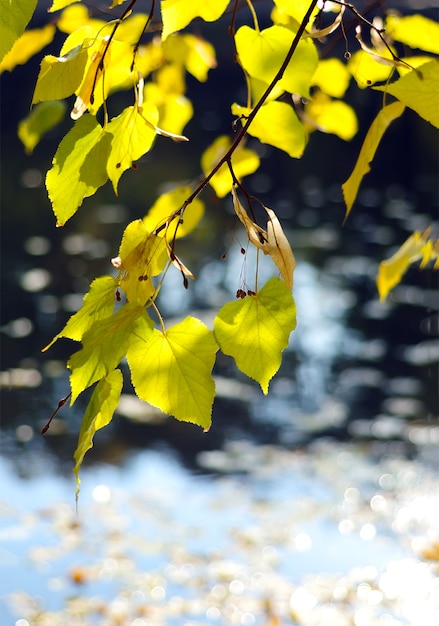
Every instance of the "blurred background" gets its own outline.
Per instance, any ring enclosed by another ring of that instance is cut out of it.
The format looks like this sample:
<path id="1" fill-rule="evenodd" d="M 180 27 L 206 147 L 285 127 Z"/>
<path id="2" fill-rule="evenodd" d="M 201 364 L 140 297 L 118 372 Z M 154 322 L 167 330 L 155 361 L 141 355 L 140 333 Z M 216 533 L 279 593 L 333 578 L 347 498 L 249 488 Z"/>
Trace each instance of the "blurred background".
<path id="1" fill-rule="evenodd" d="M 378 263 L 392 254 L 412 232 L 431 225 L 438 236 L 438 133 L 409 109 L 391 126 L 379 149 L 370 174 L 364 180 L 355 206 L 345 224 L 341 185 L 351 172 L 365 133 L 380 107 L 381 94 L 351 86 L 348 97 L 358 113 L 361 132 L 350 144 L 322 133 L 313 133 L 303 159 L 297 161 L 250 138 L 248 144 L 262 157 L 259 172 L 245 179 L 246 189 L 276 211 L 289 237 L 297 262 L 294 293 L 298 309 L 298 324 L 267 398 L 221 354 L 213 372 L 218 386 L 210 433 L 166 417 L 136 399 L 126 379 L 122 401 L 110 426 L 96 435 L 94 448 L 86 456 L 80 507 L 105 507 L 123 494 L 140 503 L 139 488 L 151 489 L 147 497 L 167 516 L 163 527 L 132 512 L 133 525 L 154 534 L 157 550 L 153 559 L 137 565 L 144 572 L 172 562 L 163 546 L 174 532 L 173 549 L 189 550 L 194 535 L 180 537 L 178 530 L 192 528 L 194 515 L 211 529 L 197 549 L 204 555 L 220 546 L 231 518 L 237 529 L 247 528 L 256 501 L 269 501 L 272 512 L 289 503 L 296 512 L 308 497 L 315 503 L 353 502 L 366 484 L 382 490 L 387 475 L 395 494 L 434 495 L 438 468 L 438 276 L 432 270 L 412 268 L 385 303 L 379 303 L 375 283 Z M 44 186 L 45 175 L 69 120 L 46 137 L 29 157 L 17 138 L 17 124 L 28 114 L 40 57 L 2 76 L 1 147 L 1 353 L 0 357 L 1 453 L 4 477 L 1 487 L 3 566 L 13 573 L 3 592 L 5 624 L 59 623 L 42 620 L 42 610 L 57 610 L 62 623 L 182 624 L 181 618 L 135 614 L 131 621 L 116 621 L 115 615 L 76 622 L 72 610 L 66 623 L 65 599 L 82 595 L 65 586 L 65 570 L 74 589 L 90 575 L 79 552 L 65 562 L 57 556 L 32 557 L 26 584 L 21 577 L 32 546 L 60 545 L 81 523 L 74 514 L 73 454 L 88 393 L 71 408 L 63 407 L 45 438 L 39 433 L 62 398 L 70 392 L 65 362 L 78 345 L 60 339 L 46 354 L 40 352 L 80 306 L 92 278 L 114 272 L 109 260 L 117 254 L 123 229 L 129 221 L 143 216 L 159 194 L 171 186 L 200 176 L 199 154 L 220 134 L 231 132 L 230 103 L 244 99 L 241 71 L 232 63 L 233 47 L 221 24 L 200 28 L 217 49 L 218 65 L 204 85 L 188 76 L 188 92 L 196 112 L 185 131 L 191 142 L 179 145 L 159 137 L 152 152 L 121 178 L 118 199 L 108 184 L 87 200 L 65 227 L 57 229 Z M 230 199 L 219 201 L 209 189 L 203 195 L 207 212 L 197 232 L 179 244 L 178 254 L 198 278 L 186 292 L 179 273 L 169 273 L 158 303 L 166 318 L 173 319 L 192 313 L 211 323 L 216 308 L 233 297 L 243 278 L 251 285 L 253 260 L 240 254 L 243 234 L 236 230 Z M 379 567 L 364 544 L 370 511 L 371 494 L 366 509 L 359 508 L 358 543 L 352 546 L 352 561 L 324 553 L 324 546 L 344 535 L 339 526 L 319 528 L 317 546 L 312 544 L 309 529 L 294 533 L 294 551 L 313 549 L 315 557 L 296 563 L 285 579 L 297 579 L 303 572 L 352 568 L 358 562 Z M 287 612 L 266 602 L 233 618 L 210 599 L 200 622 L 195 609 L 185 623 L 274 623 L 277 614 L 294 623 L 294 610 L 307 604 L 305 587 L 293 603 L 291 590 Z M 107 510 L 97 513 L 87 537 L 104 535 L 105 551 L 111 544 L 111 519 Z M 151 580 L 147 584 L 153 603 L 169 607 L 166 584 Z M 182 597 L 195 562 L 179 555 Z M 268 563 L 275 538 L 239 539 L 259 545 Z M 381 555 L 381 564 L 401 555 L 399 540 Z M 338 474 L 334 494 L 323 479 L 330 466 Z M 189 515 L 182 494 L 199 493 Z M 345 483 L 353 464 L 359 470 L 358 485 Z M 437 10 L 423 2 L 424 13 L 437 19 Z M 273 469 L 269 480 L 257 474 L 263 466 Z M 268 262 L 261 267 L 261 277 L 268 277 L 273 271 Z M 14 537 L 13 528 L 26 528 L 25 539 Z M 246 581 L 226 568 L 225 579 Z M 120 593 L 104 584 L 103 598 Z M 161 485 L 169 497 L 165 504 L 157 496 Z M 401 468 L 421 481 L 415 488 Z M 392 514 L 388 511 L 388 532 L 395 532 Z M 17 598 L 21 580 L 27 592 Z M 220 502 L 218 521 L 212 502 Z M 46 18 L 37 13 L 35 26 Z M 96 599 L 96 589 L 84 596 Z M 37 516 L 29 526 L 30 513 Z"/>

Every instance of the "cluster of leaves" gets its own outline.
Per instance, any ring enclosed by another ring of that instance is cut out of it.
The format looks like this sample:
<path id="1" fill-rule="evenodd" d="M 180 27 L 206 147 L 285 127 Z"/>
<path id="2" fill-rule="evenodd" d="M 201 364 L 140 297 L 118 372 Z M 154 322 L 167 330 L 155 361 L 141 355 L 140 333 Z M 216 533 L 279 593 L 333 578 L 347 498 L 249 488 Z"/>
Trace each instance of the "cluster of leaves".
<path id="1" fill-rule="evenodd" d="M 115 0 L 107 13 L 92 14 L 80 0 L 54 0 L 49 12 L 54 14 L 52 21 L 42 28 L 26 30 L 38 0 L 1 0 L 0 35 L 0 71 L 10 71 L 46 47 L 58 32 L 66 35 L 58 54 L 43 56 L 29 115 L 19 126 L 19 135 L 28 153 L 32 152 L 44 134 L 64 118 L 67 98 L 73 97 L 70 116 L 75 123 L 59 145 L 45 182 L 58 227 L 64 225 L 88 197 L 110 180 L 117 195 L 120 176 L 153 147 L 157 135 L 185 142 L 184 129 L 194 112 L 186 90 L 187 73 L 203 83 L 216 65 L 215 48 L 200 35 L 185 30 L 196 19 L 214 23 L 225 15 L 247 88 L 246 102 L 231 102 L 232 136 L 219 136 L 200 156 L 201 180 L 191 185 L 181 185 L 160 197 L 146 215 L 125 227 L 118 255 L 112 261 L 117 274 L 94 279 L 83 305 L 51 343 L 62 337 L 83 343 L 69 360 L 72 404 L 84 390 L 96 384 L 83 420 L 76 457 L 76 475 L 96 430 L 108 424 L 118 403 L 123 384 L 120 362 L 126 357 L 137 396 L 166 413 L 209 429 L 215 389 L 212 371 L 218 349 L 234 358 L 239 369 L 259 382 L 264 394 L 281 363 L 281 356 L 296 325 L 293 288 L 294 255 L 273 209 L 261 205 L 268 218 L 265 229 L 254 218 L 254 203 L 262 204 L 247 193 L 242 180 L 260 167 L 258 154 L 244 145 L 248 135 L 300 159 L 313 132 L 333 133 L 348 142 L 358 131 L 357 114 L 343 98 L 353 79 L 360 89 L 372 88 L 383 92 L 383 105 L 367 134 L 353 172 L 343 186 L 347 217 L 386 128 L 408 107 L 438 128 L 437 86 L 439 82 L 439 24 L 420 15 L 400 16 L 389 12 L 384 21 L 369 22 L 351 3 L 310 0 L 266 0 L 271 9 L 271 25 L 261 30 L 253 2 L 245 0 L 251 24 L 236 28 L 236 17 L 241 1 L 161 0 L 159 7 L 151 0 L 148 13 L 137 12 L 137 0 Z M 249 244 L 271 257 L 279 274 L 260 288 L 255 268 L 255 285 L 237 285 L 237 299 L 219 309 L 212 330 L 192 316 L 166 329 L 155 300 L 168 271 L 176 267 L 186 287 L 193 274 L 176 253 L 177 240 L 193 231 L 206 210 L 199 196 L 208 184 L 221 199 L 231 193 L 234 209 L 247 234 Z M 426 234 L 414 233 L 390 261 L 382 262 L 377 282 L 382 300 L 414 260 L 439 263 L 439 243 Z M 320 58 L 321 44 L 337 30 L 345 37 L 345 11 L 356 18 L 355 52 L 346 52 L 344 58 Z M 107 104 L 113 93 L 132 89 L 132 103 L 112 118 Z M 414 50 L 409 56 L 399 56 L 398 48 Z"/>

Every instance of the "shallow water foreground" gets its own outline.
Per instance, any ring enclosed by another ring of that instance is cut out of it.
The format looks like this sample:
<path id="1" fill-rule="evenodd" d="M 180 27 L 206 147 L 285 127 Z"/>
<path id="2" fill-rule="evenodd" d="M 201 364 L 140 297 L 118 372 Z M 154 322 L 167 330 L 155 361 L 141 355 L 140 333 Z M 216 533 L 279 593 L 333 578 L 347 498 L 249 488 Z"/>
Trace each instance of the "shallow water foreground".
<path id="1" fill-rule="evenodd" d="M 438 457 L 434 448 L 426 448 L 414 459 L 408 459 L 395 444 L 316 442 L 305 449 L 293 451 L 270 445 L 256 445 L 244 440 L 229 443 L 223 451 L 200 452 L 198 461 L 207 473 L 191 474 L 169 453 L 151 450 L 135 454 L 121 468 L 103 465 L 83 470 L 78 515 L 75 511 L 73 481 L 51 474 L 23 481 L 2 461 L 3 487 L 0 536 L 1 624 L 20 626 L 114 626 L 190 626 L 234 624 L 265 626 L 306 625 L 333 626 L 436 626 L 439 622 L 439 467 L 430 460 Z"/>

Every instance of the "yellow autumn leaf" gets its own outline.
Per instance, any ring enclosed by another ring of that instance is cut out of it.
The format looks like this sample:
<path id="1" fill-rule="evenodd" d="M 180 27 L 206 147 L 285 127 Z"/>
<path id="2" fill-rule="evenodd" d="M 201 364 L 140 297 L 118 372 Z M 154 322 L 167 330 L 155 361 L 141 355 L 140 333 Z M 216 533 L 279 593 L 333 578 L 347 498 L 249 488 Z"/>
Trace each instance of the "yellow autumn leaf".
<path id="1" fill-rule="evenodd" d="M 170 218 L 183 206 L 185 201 L 190 195 L 192 191 L 191 187 L 187 185 L 182 185 L 171 191 L 160 195 L 143 219 L 143 223 L 148 231 L 153 232 L 159 229 L 158 235 L 162 237 L 165 236 L 170 243 L 175 239 L 183 237 L 190 233 L 198 224 L 204 214 L 204 203 L 196 197 L 185 209 L 182 217 L 176 217 L 169 222 Z"/>
<path id="2" fill-rule="evenodd" d="M 300 158 L 303 154 L 307 140 L 304 128 L 291 105 L 284 102 L 270 101 L 264 104 L 260 109 L 247 132 L 258 139 L 263 143 L 271 145 L 286 152 L 293 158 Z M 250 114 L 251 109 L 239 105 L 235 103 L 231 107 L 233 114 L 244 118 Z"/>
<path id="3" fill-rule="evenodd" d="M 439 59 L 435 59 L 404 75 L 396 81 L 388 85 L 379 87 L 375 87 L 376 90 L 385 92 L 390 94 L 412 109 L 427 121 L 437 128 L 439 128 Z"/>
<path id="4" fill-rule="evenodd" d="M 393 70 L 392 66 L 379 63 L 369 54 L 363 50 L 359 50 L 352 55 L 348 63 L 347 67 L 357 83 L 358 87 L 363 88 L 369 87 L 377 82 L 383 82 L 387 80 Z M 392 58 L 388 51 L 384 52 L 380 50 L 380 54 L 385 55 L 390 59 Z"/>
<path id="5" fill-rule="evenodd" d="M 359 187 L 363 178 L 370 170 L 370 166 L 380 142 L 390 123 L 402 115 L 405 107 L 401 102 L 394 102 L 380 110 L 368 131 L 364 141 L 358 158 L 353 171 L 342 187 L 344 197 L 346 205 L 346 217 L 348 216 L 357 196 Z"/>
<path id="6" fill-rule="evenodd" d="M 320 88 L 325 93 L 336 98 L 342 98 L 348 88 L 351 76 L 345 64 L 335 57 L 330 59 L 320 60 L 312 80 L 312 84 Z"/>
<path id="7" fill-rule="evenodd" d="M 63 101 L 55 100 L 37 104 L 31 111 L 27 117 L 19 123 L 18 130 L 18 135 L 24 146 L 27 154 L 31 154 L 36 146 L 44 135 L 61 122 L 65 114 L 66 106 Z"/>
<path id="8" fill-rule="evenodd" d="M 430 228 L 423 233 L 416 231 L 407 239 L 392 257 L 380 263 L 376 282 L 381 302 L 385 300 L 389 292 L 399 283 L 411 264 L 421 259 L 420 269 L 424 267 L 431 261 L 435 261 L 434 269 L 439 269 L 439 240 L 433 241 L 429 238 Z"/>
<path id="9" fill-rule="evenodd" d="M 246 176 L 253 173 L 258 169 L 260 161 L 258 155 L 252 150 L 243 147 L 242 142 L 234 152 L 232 158 L 232 164 L 235 175 L 240 180 Z M 230 138 L 226 136 L 220 136 L 203 152 L 201 159 L 201 167 L 206 176 L 227 152 L 230 148 L 232 144 Z M 226 196 L 231 190 L 233 186 L 233 180 L 227 164 L 223 164 L 216 174 L 211 178 L 210 183 L 217 196 L 221 198 Z"/>
<path id="10" fill-rule="evenodd" d="M 170 35 L 185 28 L 194 18 L 199 17 L 208 22 L 213 22 L 219 19 L 226 9 L 230 0 L 190 0 L 190 3 L 186 0 L 162 0 L 161 5 L 161 10 L 163 25 L 162 38 L 163 42 Z"/>
<path id="11" fill-rule="evenodd" d="M 395 15 L 387 15 L 385 23 L 386 34 L 388 33 L 393 39 L 409 46 L 414 49 L 419 49 L 423 51 L 439 54 L 439 23 L 425 16 L 417 14 L 402 17 Z"/>
<path id="12" fill-rule="evenodd" d="M 212 408 L 215 392 L 215 384 L 211 374 L 218 346 L 212 332 L 200 320 L 187 316 L 183 321 L 171 327 L 164 332 L 155 329 L 150 338 L 135 337 L 131 343 L 127 353 L 127 359 L 131 373 L 132 381 L 138 397 L 179 420 L 191 422 L 197 424 L 206 430 L 210 427 Z"/>
<path id="13" fill-rule="evenodd" d="M 148 230 L 141 219 L 131 222 L 125 229 L 119 252 L 119 256 L 112 260 L 113 265 L 120 270 L 120 286 L 125 293 L 129 302 L 134 302 L 144 305 L 153 294 L 156 289 L 150 277 L 156 276 L 162 272 L 168 260 L 166 244 L 163 238 L 155 235 Z"/>
<path id="14" fill-rule="evenodd" d="M 183 66 L 186 70 L 201 82 L 206 82 L 209 70 L 216 67 L 215 49 L 210 43 L 198 36 L 188 34 L 170 36 L 163 44 L 163 48 L 166 58 L 172 63 L 176 63 Z"/>
<path id="15" fill-rule="evenodd" d="M 309 8 L 310 4 L 310 0 L 274 0 L 274 3 L 281 14 L 287 15 L 291 17 L 300 25 L 305 15 Z M 312 13 L 310 22 L 312 22 L 315 18 L 319 11 L 319 6 L 316 5 Z"/>
<path id="16" fill-rule="evenodd" d="M 55 12 L 64 8 L 78 1 L 79 0 L 53 0 L 52 4 L 48 10 L 48 12 Z"/>
<path id="17" fill-rule="evenodd" d="M 337 135 L 337 136 L 346 141 L 351 140 L 357 132 L 358 128 L 358 121 L 354 109 L 346 103 L 340 100 L 333 100 L 324 93 L 318 92 L 314 96 L 305 106 L 305 111 L 306 121 L 311 123 L 314 127 L 323 132 Z"/>
<path id="18" fill-rule="evenodd" d="M 106 132 L 112 136 L 111 152 L 108 159 L 107 166 L 108 175 L 113 184 L 114 192 L 117 194 L 119 180 L 123 173 L 132 167 L 133 163 L 150 150 L 156 137 L 155 125 L 158 120 L 158 111 L 152 103 L 145 103 L 142 107 L 132 106 L 127 108 L 107 125 Z"/>
<path id="19" fill-rule="evenodd" d="M 23 35 L 15 42 L 11 50 L 5 55 L 0 64 L 0 74 L 4 71 L 12 71 L 18 65 L 24 64 L 33 56 L 41 50 L 52 41 L 56 30 L 52 24 L 48 24 L 42 28 L 25 31 Z"/>

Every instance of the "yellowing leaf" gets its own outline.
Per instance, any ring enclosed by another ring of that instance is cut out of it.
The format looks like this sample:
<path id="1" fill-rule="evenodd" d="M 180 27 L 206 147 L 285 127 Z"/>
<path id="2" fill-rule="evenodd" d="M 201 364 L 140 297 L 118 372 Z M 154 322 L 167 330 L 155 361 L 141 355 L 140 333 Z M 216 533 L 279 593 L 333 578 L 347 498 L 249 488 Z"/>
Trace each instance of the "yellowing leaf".
<path id="1" fill-rule="evenodd" d="M 189 2 L 186 0 L 161 0 L 161 9 L 163 25 L 162 39 L 165 40 L 170 35 L 186 27 L 194 18 L 199 17 L 208 22 L 213 22 L 219 19 L 226 9 L 230 0 L 192 0 Z"/>
<path id="2" fill-rule="evenodd" d="M 323 93 L 319 92 L 305 105 L 306 121 L 311 123 L 314 127 L 323 132 L 334 134 L 347 142 L 357 133 L 358 127 L 358 122 L 355 112 L 351 106 L 344 102 L 339 100 L 333 100 Z"/>
<path id="3" fill-rule="evenodd" d="M 332 59 L 321 60 L 313 76 L 312 84 L 319 87 L 324 93 L 336 98 L 343 98 L 350 81 L 350 74 L 345 64 L 343 64 L 338 58 L 330 58 Z"/>
<path id="4" fill-rule="evenodd" d="M 143 219 L 143 223 L 148 231 L 152 232 L 166 224 L 169 219 L 182 207 L 186 199 L 190 196 L 192 191 L 191 187 L 185 185 L 163 194 L 155 202 Z M 191 232 L 198 224 L 204 214 L 204 204 L 200 199 L 196 198 L 186 207 L 182 218 L 178 217 L 172 220 L 166 228 L 161 228 L 157 234 L 161 237 L 165 236 L 170 243 L 175 239 L 185 236 Z"/>
<path id="5" fill-rule="evenodd" d="M 412 70 L 394 82 L 386 86 L 377 87 L 374 89 L 389 93 L 399 100 L 437 128 L 439 128 L 439 60 L 435 59 L 421 66 L 416 70 Z"/>
<path id="6" fill-rule="evenodd" d="M 412 48 L 434 53 L 439 55 L 439 26 L 438 22 L 419 14 L 401 17 L 396 15 L 391 15 L 387 16 L 385 24 L 386 31 L 392 38 L 405 44 Z"/>
<path id="7" fill-rule="evenodd" d="M 123 378 L 120 370 L 115 369 L 102 379 L 97 385 L 93 393 L 89 402 L 81 424 L 77 448 L 74 454 L 75 465 L 73 470 L 76 477 L 76 496 L 78 496 L 80 480 L 79 473 L 85 454 L 93 445 L 93 438 L 96 431 L 108 425 L 112 419 L 114 411 L 118 405 L 123 384 Z"/>
<path id="8" fill-rule="evenodd" d="M 43 58 L 41 63 L 40 70 L 32 100 L 32 105 L 41 101 L 60 100 L 66 98 L 74 93 L 81 83 L 87 61 L 87 51 L 79 46 L 68 52 L 65 56 L 57 57 L 52 55 L 48 55 Z"/>
<path id="9" fill-rule="evenodd" d="M 240 202 L 235 188 L 232 189 L 233 204 L 236 214 L 245 227 L 250 242 L 265 253 L 271 256 L 288 288 L 291 289 L 293 284 L 293 274 L 295 267 L 295 261 L 293 252 L 274 211 L 265 206 L 264 208 L 268 215 L 267 232 L 250 219 L 245 209 Z"/>
<path id="10" fill-rule="evenodd" d="M 157 134 L 154 127 L 158 120 L 158 111 L 154 105 L 147 103 L 142 107 L 132 106 L 127 108 L 107 125 L 106 130 L 112 137 L 111 152 L 108 159 L 107 168 L 108 175 L 112 183 L 116 195 L 119 179 L 126 170 L 131 168 L 134 162 L 150 150 Z"/>
<path id="11" fill-rule="evenodd" d="M 27 154 L 31 154 L 43 135 L 59 124 L 64 117 L 66 109 L 66 105 L 63 101 L 56 101 L 43 102 L 35 106 L 31 111 L 27 118 L 20 122 L 18 128 L 18 135 L 24 146 Z"/>
<path id="12" fill-rule="evenodd" d="M 133 337 L 141 337 L 148 338 L 153 331 L 153 323 L 141 305 L 126 303 L 115 314 L 95 322 L 82 338 L 83 348 L 72 355 L 67 364 L 71 371 L 70 380 L 72 393 L 71 403 L 72 405 L 80 393 L 115 369 L 126 353 Z"/>
<path id="13" fill-rule="evenodd" d="M 293 158 L 300 158 L 304 151 L 306 144 L 306 134 L 302 124 L 298 118 L 291 105 L 283 102 L 273 101 L 265 103 L 260 109 L 248 130 L 249 134 L 257 138 L 262 142 L 273 146 L 284 151 Z M 237 116 L 248 116 L 251 110 L 245 107 L 242 107 L 237 104 L 232 104 L 232 113 Z"/>
<path id="14" fill-rule="evenodd" d="M 140 398 L 179 420 L 192 422 L 206 430 L 210 427 L 212 407 L 215 391 L 215 385 L 211 374 L 218 348 L 212 332 L 199 320 L 188 316 L 185 320 L 169 328 L 165 333 L 155 330 L 151 338 L 144 340 L 136 336 L 131 344 L 127 354 L 133 384 L 137 394 Z"/>
<path id="15" fill-rule="evenodd" d="M 379 63 L 369 54 L 363 50 L 359 50 L 352 55 L 347 66 L 349 71 L 352 75 L 360 88 L 365 88 L 370 86 L 377 82 L 382 82 L 387 80 L 393 70 L 392 66 Z M 391 59 L 391 54 L 387 53 L 388 58 Z M 380 54 L 386 54 L 386 52 L 380 51 Z"/>
<path id="16" fill-rule="evenodd" d="M 151 278 L 159 274 L 164 268 L 168 259 L 166 243 L 162 238 L 148 232 L 142 220 L 136 220 L 129 224 L 125 230 L 119 252 L 118 265 L 122 272 L 119 284 L 125 293 L 128 301 L 143 305 L 151 298 L 156 290 Z"/>
<path id="17" fill-rule="evenodd" d="M 117 279 L 110 276 L 104 276 L 95 279 L 91 284 L 89 292 L 84 297 L 84 302 L 81 308 L 74 314 L 69 319 L 63 330 L 59 332 L 43 350 L 46 351 L 54 344 L 56 340 L 63 337 L 78 341 L 81 341 L 83 336 L 91 327 L 95 322 L 101 319 L 107 318 L 112 314 L 115 303 L 115 293 L 117 286 Z"/>
<path id="18" fill-rule="evenodd" d="M 214 322 L 214 333 L 222 352 L 234 358 L 237 366 L 243 373 L 259 382 L 263 392 L 267 394 L 270 380 L 277 372 L 281 364 L 283 350 L 287 347 L 290 334 L 296 326 L 296 309 L 291 292 L 282 280 L 272 277 L 256 295 L 251 295 L 237 301 L 226 304 L 219 311 Z"/>
<path id="19" fill-rule="evenodd" d="M 257 31 L 247 26 L 243 26 L 236 31 L 235 41 L 240 62 L 245 71 L 251 76 L 270 84 L 281 66 L 292 44 L 295 34 L 289 29 L 282 26 L 275 25 L 262 31 Z M 288 66 L 278 85 L 286 91 L 309 98 L 309 90 L 312 83 L 312 78 L 318 64 L 318 55 L 314 44 L 310 38 L 300 41 Z"/>
<path id="20" fill-rule="evenodd" d="M 368 131 L 364 141 L 358 158 L 353 171 L 348 179 L 342 186 L 343 193 L 346 205 L 346 217 L 348 216 L 357 196 L 359 187 L 363 178 L 370 170 L 370 165 L 381 140 L 384 134 L 391 122 L 401 116 L 405 107 L 401 102 L 394 102 L 380 110 Z"/>
<path id="21" fill-rule="evenodd" d="M 52 168 L 46 174 L 46 185 L 58 226 L 62 226 L 77 210 L 85 198 L 90 196 L 107 181 L 106 162 L 110 151 L 111 135 L 104 133 L 95 118 L 90 115 L 86 115 L 80 119 L 64 138 L 61 142 L 53 160 Z"/>
<path id="22" fill-rule="evenodd" d="M 37 4 L 37 0 L 22 0 L 18 1 L 4 0 L 0 0 L 0 13 L 1 17 L 0 24 L 0 61 L 12 48 L 14 44 L 22 35 L 27 25 L 31 19 Z"/>
<path id="23" fill-rule="evenodd" d="M 252 150 L 242 147 L 242 142 L 233 154 L 232 159 L 233 170 L 237 178 L 240 180 L 246 176 L 253 173 L 258 169 L 260 161 L 256 153 Z M 225 136 L 219 136 L 203 153 L 201 159 L 201 167 L 206 176 L 220 160 L 225 155 L 232 145 L 229 137 Z M 233 180 L 228 167 L 225 163 L 212 178 L 210 182 L 217 196 L 221 198 L 226 196 L 231 190 L 233 186 Z"/>
<path id="24" fill-rule="evenodd" d="M 171 62 L 184 66 L 186 70 L 194 76 L 201 82 L 205 82 L 207 79 L 208 71 L 216 67 L 216 62 L 215 51 L 212 45 L 200 37 L 190 34 L 176 35 L 167 39 L 163 46 L 164 52 L 167 59 Z"/>
<path id="25" fill-rule="evenodd" d="M 434 242 L 428 238 L 430 233 L 430 228 L 423 233 L 416 231 L 410 236 L 391 258 L 380 263 L 376 282 L 381 302 L 385 300 L 389 292 L 399 283 L 411 264 L 421 259 L 421 268 L 431 261 L 435 261 L 434 269 L 439 269 L 439 239 Z"/>
<path id="26" fill-rule="evenodd" d="M 42 28 L 26 31 L 14 44 L 11 50 L 5 55 L 0 64 L 0 74 L 4 71 L 12 71 L 15 66 L 24 64 L 34 55 L 41 50 L 52 41 L 56 30 L 54 25 L 49 24 Z"/>
<path id="27" fill-rule="evenodd" d="M 50 12 L 55 12 L 64 8 L 78 1 L 79 0 L 53 0 L 52 4 L 48 10 Z"/>
<path id="28" fill-rule="evenodd" d="M 300 25 L 310 5 L 310 0 L 274 0 L 274 3 L 280 12 L 294 18 L 297 23 Z M 319 11 L 319 7 L 317 5 L 313 10 L 311 18 L 311 23 L 315 18 Z"/>
<path id="29" fill-rule="evenodd" d="M 58 30 L 69 34 L 73 33 L 82 27 L 86 26 L 95 33 L 93 35 L 102 34 L 102 29 L 106 26 L 107 22 L 95 19 L 90 17 L 87 7 L 83 4 L 78 3 L 64 9 L 58 19 L 57 24 Z M 109 34 L 106 30 L 104 34 Z"/>

